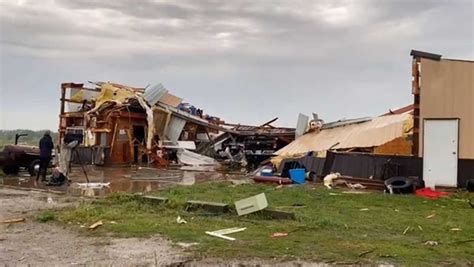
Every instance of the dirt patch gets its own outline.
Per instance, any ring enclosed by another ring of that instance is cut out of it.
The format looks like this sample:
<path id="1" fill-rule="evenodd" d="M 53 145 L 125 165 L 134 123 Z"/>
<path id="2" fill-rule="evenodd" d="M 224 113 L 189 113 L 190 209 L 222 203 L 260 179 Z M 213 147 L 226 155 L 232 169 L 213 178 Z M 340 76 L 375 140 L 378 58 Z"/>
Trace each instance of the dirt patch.
<path id="1" fill-rule="evenodd" d="M 39 223 L 34 220 L 34 215 L 39 211 L 50 208 L 60 208 L 75 204 L 70 198 L 62 196 L 52 195 L 36 192 L 26 192 L 9 189 L 0 188 L 0 220 L 16 218 L 27 218 L 25 223 L 4 224 L 0 225 L 0 262 L 7 265 L 47 265 L 52 266 L 75 265 L 83 265 L 108 266 L 112 265 L 129 266 L 158 266 L 174 264 L 184 262 L 186 257 L 183 252 L 172 246 L 171 242 L 161 237 L 155 237 L 144 239 L 135 238 L 123 239 L 108 237 L 85 237 L 51 223 Z"/>

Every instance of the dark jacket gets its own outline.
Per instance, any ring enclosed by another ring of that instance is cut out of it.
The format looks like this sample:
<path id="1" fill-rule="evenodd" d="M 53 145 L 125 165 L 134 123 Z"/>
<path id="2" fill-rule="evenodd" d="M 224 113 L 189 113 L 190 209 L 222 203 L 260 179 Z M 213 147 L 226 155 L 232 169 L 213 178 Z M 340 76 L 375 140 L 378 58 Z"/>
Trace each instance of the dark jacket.
<path id="1" fill-rule="evenodd" d="M 40 158 L 51 158 L 52 156 L 52 150 L 54 146 L 53 143 L 51 136 L 47 135 L 44 135 L 40 140 L 39 144 L 40 152 Z"/>

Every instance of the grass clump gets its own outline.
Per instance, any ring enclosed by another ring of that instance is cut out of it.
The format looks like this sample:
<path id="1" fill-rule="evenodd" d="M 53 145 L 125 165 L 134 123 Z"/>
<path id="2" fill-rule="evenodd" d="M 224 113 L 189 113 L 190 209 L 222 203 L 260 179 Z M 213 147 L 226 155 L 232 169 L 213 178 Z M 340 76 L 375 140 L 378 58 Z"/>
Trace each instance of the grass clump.
<path id="1" fill-rule="evenodd" d="M 38 222 L 45 223 L 50 221 L 54 221 L 56 218 L 56 216 L 54 212 L 49 210 L 45 210 L 38 214 L 36 218 Z"/>

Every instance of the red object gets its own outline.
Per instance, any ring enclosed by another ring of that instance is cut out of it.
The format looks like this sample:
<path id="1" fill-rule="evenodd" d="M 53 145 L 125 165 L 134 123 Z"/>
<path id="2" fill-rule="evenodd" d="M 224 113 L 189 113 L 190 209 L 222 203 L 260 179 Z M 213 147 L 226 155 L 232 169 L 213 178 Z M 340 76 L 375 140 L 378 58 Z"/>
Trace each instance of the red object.
<path id="1" fill-rule="evenodd" d="M 257 176 L 253 177 L 253 180 L 258 183 L 273 183 L 283 185 L 288 184 L 292 184 L 292 182 L 289 178 L 285 178 L 274 176 Z"/>
<path id="2" fill-rule="evenodd" d="M 417 196 L 429 199 L 437 199 L 444 196 L 448 196 L 452 194 L 450 193 L 432 190 L 431 188 L 424 188 L 416 190 L 416 194 Z"/>

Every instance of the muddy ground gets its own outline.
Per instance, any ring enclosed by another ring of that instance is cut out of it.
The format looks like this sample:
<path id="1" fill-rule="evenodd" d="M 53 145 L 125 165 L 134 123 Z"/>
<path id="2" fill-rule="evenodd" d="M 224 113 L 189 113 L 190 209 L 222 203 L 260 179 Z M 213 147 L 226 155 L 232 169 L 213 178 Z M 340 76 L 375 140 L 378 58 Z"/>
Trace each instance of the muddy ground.
<path id="1" fill-rule="evenodd" d="M 17 218 L 26 218 L 25 222 L 6 224 L 0 224 L 0 263 L 6 266 L 329 266 L 321 263 L 263 261 L 258 259 L 252 260 L 195 259 L 190 251 L 180 247 L 165 238 L 158 236 L 150 238 L 131 238 L 97 237 L 83 236 L 73 231 L 53 223 L 41 223 L 35 220 L 36 215 L 44 209 L 66 208 L 85 200 L 65 195 L 60 195 L 43 192 L 29 191 L 0 187 L 0 221 Z"/>
<path id="2" fill-rule="evenodd" d="M 0 220 L 19 218 L 26 218 L 25 223 L 1 224 L 0 229 L 1 233 L 0 242 L 0 262 L 13 266 L 22 265 L 51 266 L 78 265 L 91 265 L 108 266 L 112 265 L 129 266 L 179 265 L 187 259 L 184 252 L 172 246 L 171 242 L 161 237 L 155 237 L 147 239 L 132 238 L 128 239 L 120 239 L 109 237 L 84 237 L 52 223 L 40 223 L 35 221 L 35 215 L 41 210 L 47 208 L 60 208 L 75 204 L 77 200 L 73 198 L 38 192 L 23 191 L 0 188 Z M 48 203 L 48 196 L 52 199 L 54 203 Z"/>

